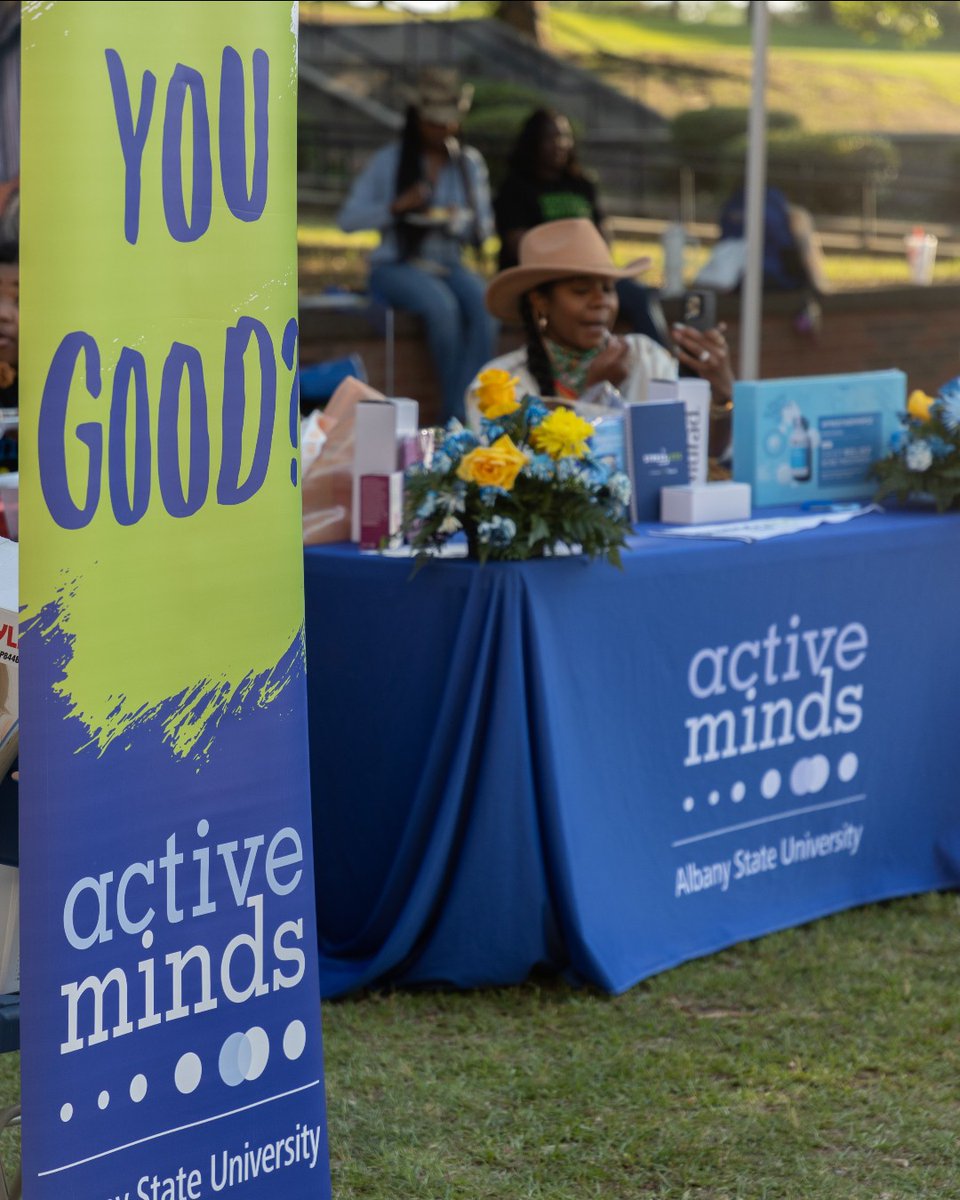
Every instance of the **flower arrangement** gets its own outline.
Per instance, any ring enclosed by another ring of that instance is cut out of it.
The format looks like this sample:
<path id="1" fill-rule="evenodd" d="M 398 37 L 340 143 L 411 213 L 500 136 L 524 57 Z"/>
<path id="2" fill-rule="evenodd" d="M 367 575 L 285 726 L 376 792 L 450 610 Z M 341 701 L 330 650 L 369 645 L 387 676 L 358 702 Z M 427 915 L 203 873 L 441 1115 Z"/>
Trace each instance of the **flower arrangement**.
<path id="1" fill-rule="evenodd" d="M 890 453 L 872 467 L 880 482 L 876 500 L 893 494 L 901 501 L 919 493 L 932 497 L 939 512 L 960 505 L 960 377 L 956 377 L 942 386 L 934 398 L 917 389 L 909 397 L 906 411 L 901 417 L 903 428 L 895 432 Z"/>
<path id="2" fill-rule="evenodd" d="M 416 464 L 407 471 L 404 522 L 408 541 L 422 556 L 434 553 L 455 534 L 465 533 L 470 554 L 479 560 L 523 560 L 550 555 L 564 547 L 620 565 L 620 550 L 629 531 L 630 482 L 624 472 L 613 470 L 593 456 L 588 443 L 594 428 L 568 408 L 548 409 L 537 396 L 516 397 L 517 380 L 504 371 L 492 369 L 481 374 L 475 394 L 482 416 L 480 434 L 474 434 L 456 420 L 450 422 L 429 463 Z"/>

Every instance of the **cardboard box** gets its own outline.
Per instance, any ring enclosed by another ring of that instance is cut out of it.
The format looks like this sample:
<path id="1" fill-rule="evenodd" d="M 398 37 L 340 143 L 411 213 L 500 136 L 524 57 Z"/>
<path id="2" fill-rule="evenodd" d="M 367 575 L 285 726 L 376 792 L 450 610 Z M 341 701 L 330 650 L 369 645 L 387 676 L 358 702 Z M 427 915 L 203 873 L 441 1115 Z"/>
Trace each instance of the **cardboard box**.
<path id="1" fill-rule="evenodd" d="M 359 549 L 376 549 L 394 544 L 399 540 L 402 523 L 403 495 L 403 471 L 397 471 L 387 475 L 364 475 L 359 480 L 360 527 Z"/>
<path id="2" fill-rule="evenodd" d="M 751 484 L 755 506 L 795 504 L 807 501 L 863 500 L 871 498 L 878 484 L 870 474 L 870 465 L 886 455 L 906 402 L 906 376 L 898 370 L 740 382 L 734 388 L 733 440 L 733 479 Z"/>
<path id="3" fill-rule="evenodd" d="M 750 519 L 751 513 L 751 489 L 748 484 L 729 481 L 720 481 L 711 483 L 662 487 L 660 518 L 663 523 L 676 524 L 699 524 Z"/>
<path id="4" fill-rule="evenodd" d="M 19 541 L 19 478 L 18 473 L 0 474 L 0 506 L 2 506 L 3 522 L 6 526 L 7 536 L 14 541 Z"/>
<path id="5" fill-rule="evenodd" d="M 362 400 L 356 405 L 352 501 L 351 540 L 360 542 L 360 479 L 364 476 L 390 476 L 400 467 L 400 456 L 404 438 L 417 435 L 418 429 L 419 408 L 416 401 L 404 398 L 379 400 Z"/>

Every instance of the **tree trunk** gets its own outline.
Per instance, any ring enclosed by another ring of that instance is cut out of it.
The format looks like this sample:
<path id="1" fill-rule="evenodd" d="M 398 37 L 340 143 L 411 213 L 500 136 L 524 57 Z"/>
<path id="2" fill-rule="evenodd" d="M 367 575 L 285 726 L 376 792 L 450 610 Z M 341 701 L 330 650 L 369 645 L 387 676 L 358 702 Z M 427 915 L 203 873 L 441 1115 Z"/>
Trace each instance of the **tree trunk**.
<path id="1" fill-rule="evenodd" d="M 832 3 L 826 2 L 826 0 L 816 0 L 818 1 L 807 5 L 807 12 L 808 18 L 814 23 L 822 25 L 835 25 L 836 21 Z"/>
<path id="2" fill-rule="evenodd" d="M 494 15 L 522 35 L 542 47 L 546 42 L 544 14 L 545 5 L 544 0 L 500 0 Z"/>

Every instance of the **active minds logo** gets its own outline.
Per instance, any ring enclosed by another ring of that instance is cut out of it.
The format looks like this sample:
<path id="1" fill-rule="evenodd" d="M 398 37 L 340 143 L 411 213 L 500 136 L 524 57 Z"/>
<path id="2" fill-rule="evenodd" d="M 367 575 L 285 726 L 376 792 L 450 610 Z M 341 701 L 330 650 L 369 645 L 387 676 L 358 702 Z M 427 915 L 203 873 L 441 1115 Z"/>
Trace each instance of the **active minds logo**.
<path id="1" fill-rule="evenodd" d="M 850 681 L 866 660 L 869 644 L 866 627 L 859 622 L 803 630 L 800 615 L 790 616 L 786 633 L 774 622 L 762 636 L 735 644 L 700 648 L 689 663 L 687 680 L 690 695 L 701 702 L 721 698 L 722 707 L 686 718 L 686 768 L 791 745 L 798 739 L 807 743 L 833 735 L 854 733 L 863 721 L 863 683 Z M 784 685 L 799 684 L 785 691 Z"/>
<path id="2" fill-rule="evenodd" d="M 667 468 L 674 464 L 682 459 L 683 455 L 682 451 L 668 451 L 664 446 L 660 450 L 642 453 L 641 460 L 643 464 L 649 466 L 656 466 Z"/>

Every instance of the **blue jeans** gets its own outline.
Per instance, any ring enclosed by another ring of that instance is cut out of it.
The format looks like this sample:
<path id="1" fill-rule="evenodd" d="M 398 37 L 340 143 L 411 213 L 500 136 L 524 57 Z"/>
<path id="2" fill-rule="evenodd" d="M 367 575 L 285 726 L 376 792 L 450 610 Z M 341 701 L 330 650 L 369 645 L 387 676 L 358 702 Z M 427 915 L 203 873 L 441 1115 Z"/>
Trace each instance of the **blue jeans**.
<path id="1" fill-rule="evenodd" d="M 408 263 L 385 263 L 376 265 L 371 272 L 369 286 L 374 297 L 395 308 L 407 310 L 420 316 L 424 320 L 430 353 L 439 377 L 442 396 L 444 421 L 454 416 L 464 420 L 464 393 L 477 372 L 493 357 L 498 325 L 485 309 L 484 300 L 485 284 L 481 278 L 460 265 L 451 266 L 445 275 L 434 275 Z"/>

